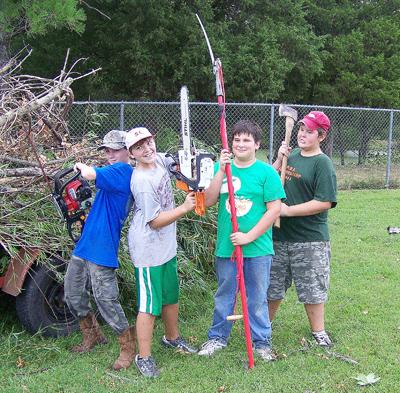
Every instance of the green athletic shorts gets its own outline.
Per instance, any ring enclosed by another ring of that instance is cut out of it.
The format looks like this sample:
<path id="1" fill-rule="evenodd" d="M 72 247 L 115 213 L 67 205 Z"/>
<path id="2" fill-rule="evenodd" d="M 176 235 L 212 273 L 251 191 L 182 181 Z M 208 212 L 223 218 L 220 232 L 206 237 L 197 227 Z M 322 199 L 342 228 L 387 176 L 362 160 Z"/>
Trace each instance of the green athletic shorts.
<path id="1" fill-rule="evenodd" d="M 157 316 L 161 315 L 162 307 L 164 305 L 174 304 L 178 303 L 179 295 L 179 283 L 177 271 L 177 261 L 175 256 L 174 258 L 162 265 L 151 267 L 135 268 L 136 287 L 137 295 L 137 311 Z"/>

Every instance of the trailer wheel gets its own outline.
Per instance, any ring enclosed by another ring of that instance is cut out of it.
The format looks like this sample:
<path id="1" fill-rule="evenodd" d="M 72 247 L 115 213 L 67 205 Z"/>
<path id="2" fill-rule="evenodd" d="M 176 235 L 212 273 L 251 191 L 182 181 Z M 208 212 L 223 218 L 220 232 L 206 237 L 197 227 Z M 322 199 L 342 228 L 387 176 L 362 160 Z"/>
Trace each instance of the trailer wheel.
<path id="1" fill-rule="evenodd" d="M 50 261 L 51 268 L 43 264 L 38 264 L 30 269 L 25 280 L 23 291 L 16 299 L 16 309 L 18 317 L 26 330 L 32 333 L 40 332 L 43 336 L 54 337 L 65 336 L 78 329 L 78 320 L 71 313 L 65 301 L 63 280 L 62 276 L 66 269 L 65 263 L 53 257 Z"/>

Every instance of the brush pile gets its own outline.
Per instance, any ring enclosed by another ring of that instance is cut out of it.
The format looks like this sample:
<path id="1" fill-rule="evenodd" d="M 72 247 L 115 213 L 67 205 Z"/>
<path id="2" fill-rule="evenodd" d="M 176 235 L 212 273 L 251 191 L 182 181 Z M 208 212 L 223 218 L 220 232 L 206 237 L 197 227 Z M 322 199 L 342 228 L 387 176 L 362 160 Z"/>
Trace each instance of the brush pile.
<path id="1" fill-rule="evenodd" d="M 70 167 L 77 161 L 99 165 L 104 163 L 102 155 L 97 152 L 98 140 L 83 138 L 78 141 L 69 137 L 68 124 L 68 113 L 74 98 L 70 85 L 82 76 L 74 77 L 73 68 L 66 72 L 66 65 L 56 78 L 48 79 L 27 75 L 17 74 L 23 61 L 14 58 L 4 67 L 0 69 L 0 266 L 0 274 L 5 271 L 10 256 L 14 256 L 20 247 L 34 247 L 42 250 L 41 261 L 45 263 L 49 256 L 56 255 L 58 259 L 68 260 L 73 246 L 63 221 L 57 213 L 51 197 L 53 186 L 52 176 L 60 169 Z M 204 277 L 214 270 L 212 265 L 215 234 L 216 209 L 211 209 L 204 219 L 191 214 L 178 222 L 178 256 L 181 276 L 185 285 L 203 288 L 205 284 Z M 120 262 L 123 269 L 119 269 L 121 292 L 132 299 L 133 269 L 129 257 L 125 234 L 123 234 L 120 251 Z M 177 203 L 181 203 L 185 195 L 177 193 Z"/>
<path id="2" fill-rule="evenodd" d="M 78 159 L 90 162 L 99 158 L 93 146 L 93 141 L 82 140 L 73 144 L 69 142 L 67 116 L 73 101 L 73 93 L 70 86 L 74 81 L 97 71 L 92 71 L 87 74 L 78 76 L 73 71 L 75 64 L 66 71 L 68 55 L 63 69 L 56 78 L 50 79 L 20 74 L 21 65 L 31 52 L 27 52 L 22 60 L 22 52 L 0 69 L 0 242 L 4 257 L 0 260 L 0 274 L 8 259 L 5 255 L 13 256 L 19 247 L 37 247 L 49 255 L 56 254 L 60 257 L 72 247 L 50 197 L 53 186 L 52 175 L 61 168 L 70 166 Z"/>

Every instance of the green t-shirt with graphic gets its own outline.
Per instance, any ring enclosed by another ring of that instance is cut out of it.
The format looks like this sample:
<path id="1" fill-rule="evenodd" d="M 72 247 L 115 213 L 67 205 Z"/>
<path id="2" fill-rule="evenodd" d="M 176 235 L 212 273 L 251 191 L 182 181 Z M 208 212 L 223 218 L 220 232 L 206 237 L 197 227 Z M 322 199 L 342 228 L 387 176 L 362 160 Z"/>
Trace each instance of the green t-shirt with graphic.
<path id="1" fill-rule="evenodd" d="M 300 149 L 298 148 L 293 150 L 288 159 L 285 182 L 286 202 L 288 206 L 296 205 L 313 200 L 324 202 L 332 202 L 332 207 L 336 207 L 336 194 L 337 188 L 335 171 L 332 162 L 328 156 L 322 153 L 311 157 L 305 157 L 300 154 Z M 329 241 L 328 222 L 327 224 L 328 210 L 317 214 L 308 216 L 296 217 L 281 217 L 280 229 L 274 228 L 274 240 L 297 242 Z"/>
<path id="2" fill-rule="evenodd" d="M 277 171 L 270 165 L 257 159 L 256 162 L 250 166 L 245 168 L 237 168 L 232 161 L 231 166 L 239 231 L 246 233 L 254 227 L 265 213 L 267 211 L 266 202 L 277 200 L 285 198 L 285 194 Z M 234 247 L 230 239 L 232 227 L 227 182 L 225 177 L 221 187 L 219 199 L 218 220 L 217 242 L 215 255 L 219 257 L 231 257 L 234 251 Z M 271 228 L 254 241 L 246 245 L 242 246 L 244 257 L 253 257 L 269 255 L 273 255 L 272 231 Z M 219 168 L 219 162 L 215 166 L 215 174 Z"/>

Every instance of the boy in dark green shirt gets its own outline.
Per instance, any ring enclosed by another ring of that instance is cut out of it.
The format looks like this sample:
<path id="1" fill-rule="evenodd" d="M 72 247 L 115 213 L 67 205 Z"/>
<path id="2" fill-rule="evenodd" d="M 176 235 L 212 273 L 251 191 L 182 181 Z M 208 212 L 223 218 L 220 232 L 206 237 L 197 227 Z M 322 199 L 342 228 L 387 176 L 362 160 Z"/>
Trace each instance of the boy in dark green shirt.
<path id="1" fill-rule="evenodd" d="M 297 138 L 299 148 L 293 150 L 289 157 L 286 171 L 285 190 L 287 198 L 286 203 L 282 203 L 280 229 L 274 229 L 274 244 L 275 254 L 271 268 L 271 279 L 268 295 L 270 320 L 272 321 L 287 290 L 294 280 L 299 301 L 304 304 L 314 338 L 319 346 L 331 346 L 332 342 L 325 331 L 324 320 L 324 305 L 327 299 L 327 293 L 329 285 L 330 261 L 330 246 L 327 220 L 328 210 L 336 206 L 336 176 L 332 161 L 320 150 L 320 144 L 325 138 L 330 127 L 330 120 L 323 112 L 313 111 L 306 115 L 299 123 L 299 128 Z M 288 154 L 289 149 L 283 141 L 274 168 L 280 169 L 283 155 Z"/>

